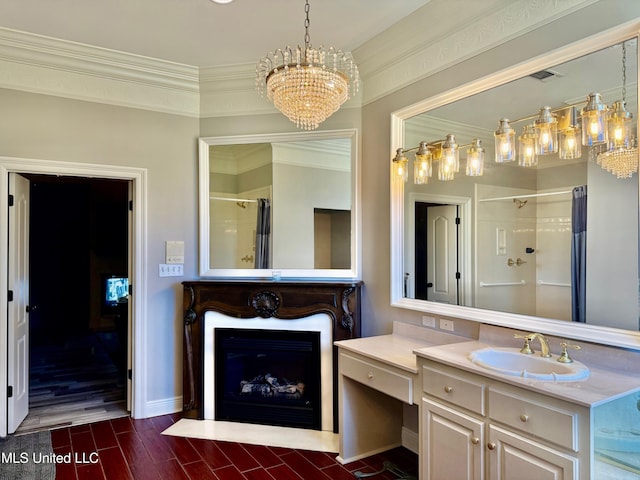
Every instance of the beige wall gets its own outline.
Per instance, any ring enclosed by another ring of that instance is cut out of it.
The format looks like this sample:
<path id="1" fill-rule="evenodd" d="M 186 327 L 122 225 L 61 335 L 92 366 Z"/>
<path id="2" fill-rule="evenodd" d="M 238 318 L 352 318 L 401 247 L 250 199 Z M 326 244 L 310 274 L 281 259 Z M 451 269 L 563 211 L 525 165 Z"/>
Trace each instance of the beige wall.
<path id="1" fill-rule="evenodd" d="M 182 291 L 179 281 L 196 278 L 197 248 L 197 155 L 198 119 L 8 90 L 0 89 L 0 103 L 3 107 L 0 119 L 0 156 L 17 157 L 70 162 L 139 167 L 148 169 L 147 234 L 146 240 L 148 260 L 145 270 L 147 281 L 147 335 L 143 340 L 146 344 L 147 355 L 144 362 L 148 384 L 143 397 L 148 402 L 168 402 L 160 409 L 165 408 L 182 394 L 182 352 L 181 305 Z M 164 263 L 164 240 L 184 240 L 186 253 L 185 278 L 158 278 L 158 264 Z"/>

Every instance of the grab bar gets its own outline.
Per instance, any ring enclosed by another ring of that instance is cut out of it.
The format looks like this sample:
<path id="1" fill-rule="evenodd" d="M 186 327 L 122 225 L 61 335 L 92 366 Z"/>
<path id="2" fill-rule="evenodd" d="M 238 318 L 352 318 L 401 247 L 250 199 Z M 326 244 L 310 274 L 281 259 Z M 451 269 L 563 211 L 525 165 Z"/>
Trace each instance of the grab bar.
<path id="1" fill-rule="evenodd" d="M 537 285 L 549 286 L 562 287 L 571 287 L 571 284 L 564 283 L 552 282 L 539 281 L 538 280 Z"/>
<path id="2" fill-rule="evenodd" d="M 527 283 L 523 280 L 522 280 L 518 282 L 504 282 L 494 283 L 480 282 L 480 286 L 483 287 L 488 287 L 509 286 L 521 286 L 526 284 Z"/>

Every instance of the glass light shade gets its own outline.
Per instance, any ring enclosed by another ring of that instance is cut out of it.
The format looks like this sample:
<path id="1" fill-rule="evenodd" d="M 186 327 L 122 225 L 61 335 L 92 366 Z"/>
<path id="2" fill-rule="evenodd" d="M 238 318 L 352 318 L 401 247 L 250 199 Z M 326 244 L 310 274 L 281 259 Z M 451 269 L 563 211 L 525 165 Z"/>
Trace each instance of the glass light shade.
<path id="1" fill-rule="evenodd" d="M 452 169 L 453 173 L 459 172 L 459 147 L 457 143 L 453 134 L 448 134 L 445 141 L 443 143 L 441 149 L 442 153 L 441 164 L 446 163 L 448 169 Z"/>
<path id="2" fill-rule="evenodd" d="M 630 145 L 630 126 L 632 117 L 631 113 L 626 110 L 626 106 L 624 101 L 616 101 L 614 103 L 608 119 L 608 134 L 609 150 L 613 150 L 623 148 L 628 148 Z"/>
<path id="3" fill-rule="evenodd" d="M 418 151 L 416 152 L 414 166 L 414 184 L 427 184 L 429 179 L 432 175 L 432 165 L 433 157 L 432 153 L 429 149 L 426 142 L 421 142 Z"/>
<path id="4" fill-rule="evenodd" d="M 576 159 L 581 157 L 581 134 L 580 127 L 576 126 L 571 126 L 559 131 L 558 135 L 559 157 L 561 160 Z"/>
<path id="5" fill-rule="evenodd" d="M 535 143 L 536 137 L 534 125 L 525 125 L 522 135 L 518 138 L 519 144 L 519 149 L 518 162 L 520 166 L 527 167 L 533 167 L 538 165 L 538 156 L 536 152 L 536 147 Z"/>
<path id="6" fill-rule="evenodd" d="M 536 138 L 536 153 L 539 155 L 547 155 L 559 152 L 558 151 L 557 121 L 551 111 L 551 107 L 547 106 L 541 108 L 538 118 L 534 122 Z"/>
<path id="7" fill-rule="evenodd" d="M 509 124 L 509 119 L 501 119 L 498 128 L 494 133 L 495 141 L 495 163 L 501 163 L 510 162 L 516 160 L 516 138 L 515 131 Z"/>
<path id="8" fill-rule="evenodd" d="M 608 139 L 607 118 L 607 107 L 602 101 L 600 93 L 590 93 L 587 98 L 587 105 L 581 110 L 582 134 L 582 145 L 587 146 L 592 146 L 600 144 L 607 143 Z"/>
<path id="9" fill-rule="evenodd" d="M 408 160 L 404 154 L 402 148 L 396 149 L 396 155 L 392 160 L 394 171 L 395 176 L 400 179 L 407 183 L 408 179 Z"/>
<path id="10" fill-rule="evenodd" d="M 467 150 L 467 157 L 466 176 L 482 176 L 483 174 L 485 151 L 481 144 L 481 140 L 477 139 L 473 139 L 471 144 Z"/>
<path id="11" fill-rule="evenodd" d="M 442 181 L 449 181 L 455 179 L 455 171 L 454 166 L 452 163 L 445 161 L 444 156 L 439 163 L 438 174 L 438 179 Z"/>

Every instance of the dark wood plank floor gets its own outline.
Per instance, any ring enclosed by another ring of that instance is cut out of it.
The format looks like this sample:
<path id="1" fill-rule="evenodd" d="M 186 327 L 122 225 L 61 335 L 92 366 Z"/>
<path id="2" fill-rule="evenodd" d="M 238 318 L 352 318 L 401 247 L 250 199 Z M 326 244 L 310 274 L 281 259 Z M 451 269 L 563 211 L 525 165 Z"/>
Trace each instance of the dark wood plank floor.
<path id="1" fill-rule="evenodd" d="M 125 354 L 115 332 L 98 332 L 52 339 L 45 344 L 36 344 L 31 346 L 30 357 L 30 387 L 29 414 L 18 429 L 17 434 L 30 433 L 36 431 L 94 422 L 128 415 L 126 408 L 126 377 Z"/>
<path id="2" fill-rule="evenodd" d="M 127 417 L 59 429 L 51 431 L 54 450 L 57 454 L 71 454 L 87 463 L 76 462 L 57 464 L 56 480 L 110 480 L 131 479 L 140 480 L 155 479 L 160 480 L 181 479 L 204 480 L 355 480 L 354 471 L 373 472 L 382 469 L 383 461 L 388 461 L 417 478 L 418 462 L 417 456 L 404 448 L 399 448 L 342 466 L 335 460 L 336 454 L 197 439 L 160 435 L 163 431 L 180 418 L 179 413 L 140 420 L 135 420 Z M 372 478 L 376 480 L 389 480 L 397 478 L 388 471 Z"/>

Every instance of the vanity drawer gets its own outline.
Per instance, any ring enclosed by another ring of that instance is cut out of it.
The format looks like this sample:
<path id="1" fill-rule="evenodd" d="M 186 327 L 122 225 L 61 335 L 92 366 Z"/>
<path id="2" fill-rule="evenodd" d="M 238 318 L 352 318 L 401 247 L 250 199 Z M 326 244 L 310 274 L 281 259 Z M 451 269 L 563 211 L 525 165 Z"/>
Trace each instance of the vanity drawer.
<path id="1" fill-rule="evenodd" d="M 520 396 L 522 395 L 499 390 L 492 387 L 489 391 L 489 415 L 491 419 L 498 421 L 513 428 L 527 433 L 577 452 L 579 448 L 578 441 L 578 413 L 566 410 L 558 406 L 540 402 L 535 399 L 525 399 Z"/>
<path id="2" fill-rule="evenodd" d="M 409 404 L 413 404 L 413 377 L 408 373 L 393 369 L 393 367 L 385 366 L 361 357 L 354 356 L 346 353 L 341 353 L 339 357 L 339 368 L 340 374 L 350 378 Z"/>
<path id="3" fill-rule="evenodd" d="M 482 415 L 485 415 L 486 406 L 485 397 L 485 384 L 460 375 L 458 370 L 454 373 L 439 367 L 423 366 L 422 376 L 423 390 L 425 393 Z"/>

